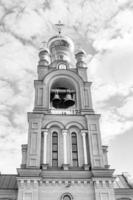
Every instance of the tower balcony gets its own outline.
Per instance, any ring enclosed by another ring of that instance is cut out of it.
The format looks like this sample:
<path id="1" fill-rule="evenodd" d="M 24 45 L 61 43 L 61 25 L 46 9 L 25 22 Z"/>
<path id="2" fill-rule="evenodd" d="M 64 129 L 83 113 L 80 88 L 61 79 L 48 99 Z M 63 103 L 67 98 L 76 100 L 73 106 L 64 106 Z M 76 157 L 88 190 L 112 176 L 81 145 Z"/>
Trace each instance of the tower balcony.
<path id="1" fill-rule="evenodd" d="M 78 110 L 72 109 L 57 109 L 51 108 L 50 110 L 50 114 L 54 114 L 65 115 L 76 115 L 80 112 Z"/>

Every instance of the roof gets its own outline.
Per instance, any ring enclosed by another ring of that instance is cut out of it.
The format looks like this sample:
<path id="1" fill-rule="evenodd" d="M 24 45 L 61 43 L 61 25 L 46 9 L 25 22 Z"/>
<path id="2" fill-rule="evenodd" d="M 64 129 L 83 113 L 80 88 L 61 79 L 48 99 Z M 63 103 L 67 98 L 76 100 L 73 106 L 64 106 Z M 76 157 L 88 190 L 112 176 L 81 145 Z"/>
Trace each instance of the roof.
<path id="1" fill-rule="evenodd" d="M 126 175 L 124 174 L 120 175 L 117 175 L 115 180 L 114 183 L 114 188 L 117 189 L 128 189 L 133 188 L 133 186 Z"/>
<path id="2" fill-rule="evenodd" d="M 6 175 L 2 174 L 2 176 L 0 173 L 0 189 L 11 189 L 16 190 L 17 188 L 17 183 L 16 176 L 18 175 Z"/>

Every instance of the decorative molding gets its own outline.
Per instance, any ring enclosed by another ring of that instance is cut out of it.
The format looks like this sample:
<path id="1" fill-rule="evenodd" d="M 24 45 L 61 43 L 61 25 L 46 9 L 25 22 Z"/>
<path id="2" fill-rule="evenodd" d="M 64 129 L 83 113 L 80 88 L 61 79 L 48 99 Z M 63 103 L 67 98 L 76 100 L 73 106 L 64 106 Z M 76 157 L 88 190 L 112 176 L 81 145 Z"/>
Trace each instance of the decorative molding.
<path id="1" fill-rule="evenodd" d="M 81 170 L 83 171 L 77 171 L 79 170 L 75 171 L 65 170 L 66 171 L 62 170 L 58 171 L 53 171 L 49 170 L 51 171 L 42 171 L 41 175 L 43 175 L 41 176 L 47 179 L 53 179 L 51 178 L 56 179 L 61 179 L 59 178 L 68 179 L 70 178 L 71 179 L 88 179 L 92 177 L 92 173 L 89 171 Z"/>
<path id="2" fill-rule="evenodd" d="M 133 195 L 133 189 L 129 188 L 116 188 L 118 189 L 114 189 L 115 195 L 121 195 L 122 198 L 120 199 L 124 198 L 127 198 L 132 199 L 126 196 L 127 195 Z M 119 199 L 121 198 L 117 198 Z"/>
<path id="3" fill-rule="evenodd" d="M 113 189 L 113 180 L 109 179 L 104 179 L 100 178 L 102 179 L 95 179 L 97 178 L 93 179 L 93 182 L 96 188 L 100 188 L 100 189 L 104 188 L 105 189 L 107 188 L 110 189 L 108 188 Z"/>
<path id="4" fill-rule="evenodd" d="M 81 130 L 82 129 L 84 128 L 83 125 L 78 122 L 73 121 L 68 123 L 67 124 L 65 127 L 66 129 L 70 129 L 72 127 L 76 127 Z"/>
<path id="5" fill-rule="evenodd" d="M 64 127 L 63 123 L 59 122 L 60 121 L 55 121 L 53 120 L 52 122 L 48 122 L 45 126 L 47 130 L 48 129 L 55 126 L 59 127 L 60 129 L 64 129 Z M 43 127 L 43 125 L 41 126 Z M 44 128 L 42 128 L 42 129 L 43 129 Z"/>
<path id="6" fill-rule="evenodd" d="M 42 127 L 41 131 L 44 133 L 48 133 L 48 129 L 43 129 Z"/>
<path id="7" fill-rule="evenodd" d="M 88 120 L 92 120 L 99 119 L 101 116 L 101 114 L 88 114 L 84 115 L 88 118 L 90 119 Z"/>
<path id="8" fill-rule="evenodd" d="M 42 179 L 28 179 L 24 178 L 26 179 L 18 179 L 18 188 L 21 189 L 26 189 L 26 188 L 30 190 L 35 188 L 35 189 L 39 187 L 39 186 L 44 187 L 42 186 L 47 186 L 62 185 L 66 187 L 67 188 L 71 187 L 71 186 L 75 185 L 80 187 L 82 185 L 84 186 L 93 185 L 93 184 L 92 180 L 85 179 L 87 180 L 82 179 L 78 180 L 76 179 L 70 180 L 72 179 L 65 180 L 67 179 L 46 179 L 48 180 Z"/>
<path id="9" fill-rule="evenodd" d="M 110 178 L 114 179 L 113 175 L 114 171 L 114 169 L 99 168 L 98 168 L 93 168 L 92 171 L 92 173 L 94 177 L 95 178 L 99 177 L 104 178 Z"/>
<path id="10" fill-rule="evenodd" d="M 40 179 L 36 179 L 30 178 L 32 179 L 26 178 L 21 179 L 17 178 L 18 187 L 22 189 L 25 188 L 31 189 L 32 188 L 38 188 L 40 181 Z"/>
<path id="11" fill-rule="evenodd" d="M 50 179 L 48 180 L 42 180 L 42 183 L 40 184 L 44 185 L 42 184 L 47 185 L 58 185 L 56 184 L 60 185 L 61 184 L 66 186 L 64 187 L 71 187 L 73 185 L 82 185 L 80 184 L 84 185 L 88 185 L 92 184 L 92 181 L 90 180 L 75 180 L 77 179 L 73 180 L 63 180 L 65 179 L 59 180 L 55 179 L 55 180 Z"/>
<path id="12" fill-rule="evenodd" d="M 82 129 L 81 132 L 81 136 L 83 134 L 87 134 L 88 132 L 88 130 L 86 129 Z"/>
<path id="13" fill-rule="evenodd" d="M 32 169 L 34 168 L 30 167 L 25 169 L 18 168 L 17 171 L 19 176 L 21 176 L 22 180 L 24 176 L 24 178 L 27 177 L 34 177 L 38 178 L 41 172 L 41 169 L 36 167 L 37 168 Z M 19 177 L 18 178 L 19 180 Z"/>
<path id="14" fill-rule="evenodd" d="M 28 116 L 28 121 L 30 121 L 34 122 L 31 120 L 36 119 L 37 119 L 37 121 L 38 123 L 42 121 L 43 117 L 43 114 L 41 113 L 28 112 L 27 114 Z"/>
<path id="15" fill-rule="evenodd" d="M 62 134 L 64 135 L 68 134 L 68 130 L 67 129 L 63 129 L 65 130 L 62 130 Z"/>

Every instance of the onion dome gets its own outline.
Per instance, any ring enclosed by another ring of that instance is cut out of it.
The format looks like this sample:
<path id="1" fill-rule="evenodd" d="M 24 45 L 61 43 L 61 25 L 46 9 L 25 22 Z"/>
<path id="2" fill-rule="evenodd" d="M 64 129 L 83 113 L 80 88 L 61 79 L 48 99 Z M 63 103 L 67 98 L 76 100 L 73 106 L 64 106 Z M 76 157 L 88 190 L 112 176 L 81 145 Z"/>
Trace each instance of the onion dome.
<path id="1" fill-rule="evenodd" d="M 40 57 L 39 64 L 40 65 L 45 65 L 46 66 L 50 64 L 50 58 L 49 49 L 47 48 L 41 48 L 39 54 L 39 59 Z"/>
<path id="2" fill-rule="evenodd" d="M 75 54 L 76 62 L 76 66 L 79 67 L 86 67 L 86 52 L 82 49 L 78 49 Z"/>
<path id="3" fill-rule="evenodd" d="M 49 39 L 48 43 L 48 47 L 51 55 L 52 62 L 54 62 L 56 60 L 64 60 L 69 62 L 70 60 L 72 52 L 73 54 L 74 49 L 74 45 L 71 39 L 68 37 L 60 35 L 56 35 L 58 36 L 55 36 Z"/>

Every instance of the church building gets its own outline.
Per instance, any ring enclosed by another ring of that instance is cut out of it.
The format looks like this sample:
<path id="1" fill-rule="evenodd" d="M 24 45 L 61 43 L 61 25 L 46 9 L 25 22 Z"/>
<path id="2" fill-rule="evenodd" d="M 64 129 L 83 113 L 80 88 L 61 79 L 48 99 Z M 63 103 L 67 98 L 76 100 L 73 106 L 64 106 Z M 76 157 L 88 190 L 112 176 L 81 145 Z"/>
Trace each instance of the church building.
<path id="1" fill-rule="evenodd" d="M 87 77 L 87 73 L 86 54 L 84 50 L 79 49 L 75 52 L 73 41 L 69 37 L 65 36 L 59 31 L 59 34 L 49 39 L 47 43 L 47 47 L 42 48 L 39 53 L 39 62 L 37 67 L 38 79 L 34 81 L 35 93 L 35 101 L 33 111 L 28 113 L 28 122 L 29 126 L 27 144 L 22 144 L 22 162 L 20 167 L 17 171 L 17 175 L 12 175 L 0 174 L 0 200 L 119 200 L 133 200 L 133 186 L 124 174 L 114 177 L 114 169 L 111 169 L 107 158 L 107 146 L 102 145 L 100 127 L 99 123 L 100 115 L 95 113 L 92 102 L 91 91 L 91 83 Z"/>

